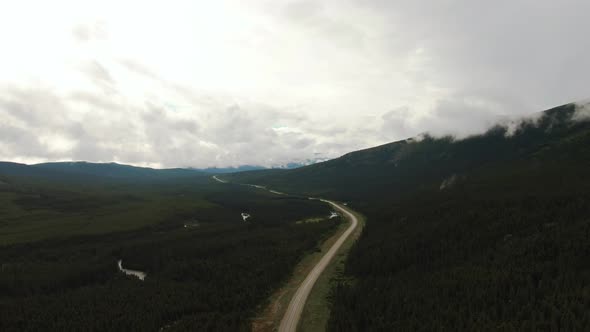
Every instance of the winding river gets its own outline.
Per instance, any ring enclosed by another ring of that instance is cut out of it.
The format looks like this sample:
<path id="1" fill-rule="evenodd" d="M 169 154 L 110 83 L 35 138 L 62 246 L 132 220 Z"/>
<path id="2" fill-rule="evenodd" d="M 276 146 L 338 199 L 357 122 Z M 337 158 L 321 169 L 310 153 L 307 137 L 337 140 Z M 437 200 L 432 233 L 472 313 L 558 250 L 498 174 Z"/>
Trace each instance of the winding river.
<path id="1" fill-rule="evenodd" d="M 118 266 L 119 270 L 127 275 L 132 275 L 138 278 L 142 281 L 144 281 L 144 280 L 147 275 L 145 272 L 134 270 L 126 269 L 122 267 L 122 260 L 118 260 Z"/>

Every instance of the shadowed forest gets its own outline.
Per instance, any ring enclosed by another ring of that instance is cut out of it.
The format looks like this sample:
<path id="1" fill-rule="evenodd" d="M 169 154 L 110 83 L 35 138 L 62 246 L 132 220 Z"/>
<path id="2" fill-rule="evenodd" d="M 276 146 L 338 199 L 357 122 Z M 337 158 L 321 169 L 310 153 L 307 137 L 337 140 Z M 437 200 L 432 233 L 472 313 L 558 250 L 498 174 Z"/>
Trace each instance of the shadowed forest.
<path id="1" fill-rule="evenodd" d="M 332 310 L 329 326 L 330 331 L 540 331 L 580 331 L 590 329 L 590 263 L 587 259 L 590 249 L 590 123 L 576 119 L 575 105 L 566 105 L 541 113 L 536 119 L 523 121 L 512 128 L 498 126 L 481 135 L 461 140 L 428 137 L 406 140 L 348 154 L 338 159 L 296 170 L 247 172 L 233 175 L 234 181 L 250 181 L 292 192 L 300 192 L 343 200 L 367 217 L 367 223 L 360 238 L 351 251 L 345 269 L 331 295 Z"/>
<path id="2" fill-rule="evenodd" d="M 324 203 L 298 198 L 273 195 L 264 191 L 242 186 L 216 183 L 208 177 L 141 181 L 132 183 L 111 180 L 56 182 L 52 179 L 11 176 L 2 176 L 0 232 L 0 331 L 77 330 L 145 331 L 170 330 L 231 331 L 248 330 L 250 318 L 259 305 L 263 304 L 270 292 L 289 276 L 295 263 L 308 252 L 316 250 L 318 242 L 337 228 L 338 219 L 327 220 L 330 210 Z M 121 258 L 124 268 L 147 272 L 145 282 L 118 271 L 117 262 Z M 309 223 L 295 223 L 310 217 L 326 217 L 325 222 Z M 240 213 L 245 211 L 252 215 L 247 223 L 242 220 Z"/>

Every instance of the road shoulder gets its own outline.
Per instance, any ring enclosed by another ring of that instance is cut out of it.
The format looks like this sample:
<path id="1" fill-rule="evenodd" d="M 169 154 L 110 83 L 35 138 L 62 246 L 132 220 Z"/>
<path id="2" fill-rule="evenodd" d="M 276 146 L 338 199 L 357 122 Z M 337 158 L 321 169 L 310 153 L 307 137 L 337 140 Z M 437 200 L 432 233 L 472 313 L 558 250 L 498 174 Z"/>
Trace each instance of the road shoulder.
<path id="1" fill-rule="evenodd" d="M 341 223 L 333 234 L 332 234 L 320 245 L 321 251 L 306 255 L 295 267 L 292 275 L 283 286 L 273 292 L 264 306 L 258 308 L 256 316 L 252 321 L 252 331 L 257 332 L 269 332 L 277 330 L 288 306 L 291 299 L 303 281 L 330 248 L 346 230 L 350 225 L 350 221 Z"/>
<path id="2" fill-rule="evenodd" d="M 347 210 L 356 216 L 358 221 L 358 225 L 352 234 L 346 240 L 342 245 L 332 260 L 317 280 L 308 297 L 301 316 L 298 330 L 308 332 L 322 332 L 326 330 L 327 323 L 330 316 L 331 305 L 329 300 L 329 296 L 332 289 L 341 278 L 346 260 L 352 246 L 361 233 L 365 223 L 364 216 L 352 210 L 347 208 Z M 344 223 L 347 227 L 351 223 Z"/>

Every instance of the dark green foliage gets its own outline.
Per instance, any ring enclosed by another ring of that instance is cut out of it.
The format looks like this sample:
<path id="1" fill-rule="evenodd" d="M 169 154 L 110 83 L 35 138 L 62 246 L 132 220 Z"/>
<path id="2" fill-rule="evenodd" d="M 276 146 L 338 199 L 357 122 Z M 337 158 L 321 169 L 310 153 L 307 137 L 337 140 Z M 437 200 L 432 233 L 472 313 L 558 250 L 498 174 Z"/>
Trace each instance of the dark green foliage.
<path id="1" fill-rule="evenodd" d="M 250 315 L 276 285 L 288 275 L 297 261 L 306 251 L 313 250 L 318 240 L 334 227 L 332 222 L 298 225 L 257 226 L 244 224 L 232 225 L 209 225 L 201 229 L 172 231 L 163 233 L 147 230 L 14 246 L 2 249 L 0 259 L 3 263 L 0 277 L 0 329 L 4 331 L 73 330 L 124 330 L 153 331 L 172 323 L 172 331 L 180 329 L 222 331 L 247 330 Z M 144 282 L 118 272 L 116 262 L 122 258 L 125 267 L 145 271 L 148 275 Z"/>
<path id="2" fill-rule="evenodd" d="M 347 201 L 367 216 L 367 225 L 350 254 L 343 281 L 332 295 L 333 306 L 329 326 L 332 331 L 581 331 L 590 329 L 590 175 L 590 123 L 571 119 L 576 109 L 572 104 L 545 111 L 536 121 L 524 121 L 511 134 L 505 127 L 496 127 L 482 135 L 458 141 L 448 138 L 425 137 L 421 140 L 407 140 L 352 153 L 331 161 L 295 170 L 283 171 L 261 171 L 225 176 L 236 181 L 264 184 L 280 190 L 309 193 Z"/>
<path id="3" fill-rule="evenodd" d="M 294 170 L 255 171 L 221 176 L 236 182 L 262 184 L 278 190 L 344 200 L 367 216 L 367 225 L 351 252 L 341 282 L 332 295 L 333 308 L 328 328 L 334 331 L 458 331 L 582 331 L 590 329 L 590 137 L 590 123 L 571 120 L 576 107 L 569 104 L 543 113 L 537 121 L 522 122 L 510 136 L 507 128 L 497 127 L 484 134 L 459 141 L 450 138 L 407 140 L 349 154 L 334 160 Z M 288 273 L 298 259 L 336 226 L 331 222 L 294 224 L 287 222 L 326 211 L 302 198 L 275 196 L 243 186 L 214 184 L 209 178 L 197 177 L 128 182 L 99 180 L 83 182 L 84 190 L 71 188 L 71 184 L 46 186 L 41 179 L 58 179 L 54 172 L 31 180 L 21 165 L 2 165 L 10 176 L 0 177 L 0 215 L 11 217 L 0 221 L 0 234 L 15 244 L 0 249 L 0 330 L 154 330 L 167 325 L 176 330 L 245 330 L 252 311 Z M 30 230 L 14 226 L 29 222 L 36 225 L 50 217 L 75 216 L 73 223 L 55 223 L 68 235 L 24 244 L 13 234 Z M 148 272 L 145 283 L 116 271 L 116 260 L 123 259 L 125 267 Z M 252 213 L 255 223 L 236 221 L 240 212 Z M 95 228 L 75 236 L 80 220 Z M 138 221 L 120 211 L 145 211 Z M 110 229 L 119 222 L 130 225 L 122 229 Z M 196 228 L 183 228 L 187 221 Z"/>
<path id="4" fill-rule="evenodd" d="M 191 169 L 183 169 L 179 168 L 169 169 L 156 169 L 132 166 L 114 163 L 100 163 L 78 162 L 56 162 L 52 163 L 44 163 L 31 166 L 32 168 L 44 170 L 51 170 L 65 173 L 72 175 L 97 176 L 124 180 L 148 180 L 178 178 L 187 177 L 202 176 L 206 175 L 202 172 Z"/>
<path id="5" fill-rule="evenodd" d="M 483 331 L 488 330 L 523 331 L 551 330 L 554 324 L 564 330 L 588 330 L 590 326 L 590 262 L 587 258 L 590 251 L 590 177 L 580 174 L 586 169 L 571 167 L 564 169 L 548 167 L 541 172 L 523 168 L 521 174 L 473 175 L 473 181 L 442 192 L 424 192 L 366 211 L 369 222 L 361 238 L 349 257 L 346 273 L 356 281 L 352 284 L 343 284 L 336 290 L 330 326 L 332 331 L 451 330 Z"/>
<path id="6" fill-rule="evenodd" d="M 325 204 L 299 198 L 279 196 L 249 187 L 217 183 L 209 178 L 201 178 L 136 183 L 121 182 L 66 184 L 55 182 L 54 178 L 26 178 L 2 175 L 0 193 L 0 242 L 12 244 L 0 246 L 0 331 L 157 331 L 166 325 L 171 330 L 214 331 L 248 330 L 251 316 L 277 286 L 289 276 L 297 261 L 306 253 L 315 250 L 319 242 L 337 227 L 337 221 L 295 224 L 298 220 L 318 216 L 329 216 L 329 209 Z M 117 262 L 121 258 L 124 268 L 146 271 L 147 277 L 144 282 L 118 271 Z M 243 222 L 240 215 L 245 210 L 252 215 L 251 221 Z"/>
<path id="7" fill-rule="evenodd" d="M 33 165 L 28 165 L 9 162 L 0 162 L 0 176 L 7 176 L 17 178 L 21 181 L 30 182 L 34 184 L 47 183 L 54 185 L 89 185 L 94 186 L 98 185 L 163 183 L 173 181 L 179 182 L 184 181 L 201 181 L 198 179 L 208 177 L 207 173 L 192 169 L 156 169 L 111 163 L 67 162 L 46 163 Z"/>
<path id="8" fill-rule="evenodd" d="M 269 170 L 246 172 L 221 176 L 238 183 L 255 183 L 290 192 L 322 196 L 362 203 L 385 195 L 399 197 L 416 190 L 428 188 L 437 188 L 444 179 L 455 174 L 460 175 L 482 167 L 494 167 L 500 163 L 526 159 L 541 162 L 562 159 L 589 162 L 590 158 L 590 148 L 587 143 L 590 138 L 590 123 L 569 121 L 575 111 L 575 105 L 566 105 L 545 112 L 537 121 L 530 120 L 521 122 L 510 136 L 506 127 L 494 127 L 485 134 L 457 141 L 450 137 L 434 138 L 427 135 L 421 139 L 409 139 L 347 154 L 336 159 L 292 170 Z"/>
<path id="9" fill-rule="evenodd" d="M 242 222 L 241 213 L 245 212 L 251 214 L 257 223 L 271 224 L 288 220 L 296 220 L 307 216 L 325 213 L 326 208 L 321 204 L 311 203 L 305 198 L 278 196 L 262 190 L 255 190 L 249 187 L 218 183 L 209 177 L 193 177 L 189 178 L 148 181 L 130 183 L 126 180 L 94 181 L 92 177 L 86 182 L 67 182 L 57 181 L 52 177 L 25 177 L 0 175 L 0 180 L 5 184 L 0 187 L 0 246 L 23 241 L 32 241 L 52 237 L 66 237 L 79 234 L 95 234 L 129 230 L 157 224 L 159 228 L 182 228 L 186 222 L 196 222 L 205 223 L 222 221 Z"/>

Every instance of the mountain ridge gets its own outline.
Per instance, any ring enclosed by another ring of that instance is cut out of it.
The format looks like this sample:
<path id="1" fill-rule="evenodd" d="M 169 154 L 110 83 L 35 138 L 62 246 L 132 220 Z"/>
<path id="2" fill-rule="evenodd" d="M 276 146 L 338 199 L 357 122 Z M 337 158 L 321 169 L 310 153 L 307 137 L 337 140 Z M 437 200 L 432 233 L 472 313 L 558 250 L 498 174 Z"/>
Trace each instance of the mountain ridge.
<path id="1" fill-rule="evenodd" d="M 28 164 L 6 161 L 0 161 L 0 174 L 13 175 L 42 176 L 41 177 L 66 175 L 95 176 L 107 178 L 121 179 L 173 178 L 200 175 L 198 176 L 233 173 L 256 170 L 292 169 L 304 166 L 304 164 L 296 163 L 290 163 L 280 167 L 267 168 L 262 166 L 246 165 L 234 167 L 221 167 L 199 168 L 186 167 L 166 168 L 156 168 L 137 166 L 113 162 L 66 161 L 50 162 L 32 164 Z"/>
<path id="2" fill-rule="evenodd" d="M 550 163 L 552 158 L 579 158 L 587 155 L 579 152 L 588 151 L 584 142 L 590 142 L 590 127 L 588 121 L 580 121 L 575 119 L 578 107 L 574 104 L 566 104 L 542 112 L 529 119 L 524 119 L 516 125 L 496 125 L 481 135 L 475 135 L 458 140 L 450 136 L 436 137 L 425 135 L 419 138 L 410 138 L 348 153 L 338 158 L 293 170 L 273 171 L 253 171 L 226 175 L 232 181 L 264 185 L 283 191 L 313 195 L 320 195 L 342 200 L 358 200 L 361 195 L 375 196 L 371 192 L 392 194 L 401 191 L 413 191 L 425 186 L 437 187 L 447 178 L 453 175 L 473 171 L 492 163 L 498 164 L 520 160 L 544 160 Z M 346 188 L 354 188 L 356 195 Z M 387 190 L 388 186 L 397 190 Z"/>

